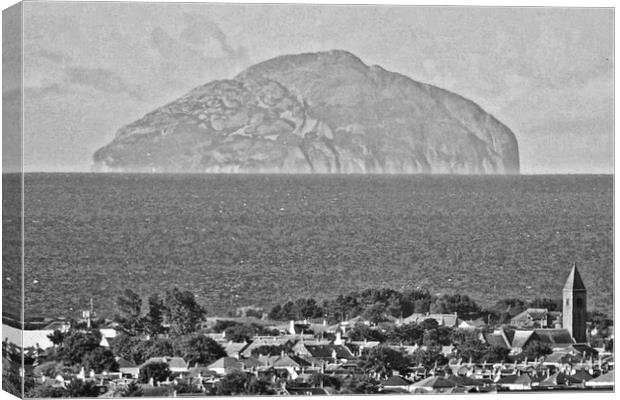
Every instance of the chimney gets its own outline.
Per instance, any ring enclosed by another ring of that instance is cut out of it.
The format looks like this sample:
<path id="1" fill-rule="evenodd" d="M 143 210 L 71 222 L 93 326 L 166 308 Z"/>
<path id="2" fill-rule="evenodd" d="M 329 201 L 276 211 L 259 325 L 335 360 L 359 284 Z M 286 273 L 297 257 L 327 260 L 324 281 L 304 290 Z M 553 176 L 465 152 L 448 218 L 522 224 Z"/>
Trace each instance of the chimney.
<path id="1" fill-rule="evenodd" d="M 337 330 L 336 335 L 336 339 L 335 337 L 334 344 L 337 345 L 341 345 L 342 343 L 342 339 L 340 330 Z"/>
<path id="2" fill-rule="evenodd" d="M 293 335 L 295 334 L 295 324 L 294 320 L 290 320 L 289 327 L 289 333 Z"/>

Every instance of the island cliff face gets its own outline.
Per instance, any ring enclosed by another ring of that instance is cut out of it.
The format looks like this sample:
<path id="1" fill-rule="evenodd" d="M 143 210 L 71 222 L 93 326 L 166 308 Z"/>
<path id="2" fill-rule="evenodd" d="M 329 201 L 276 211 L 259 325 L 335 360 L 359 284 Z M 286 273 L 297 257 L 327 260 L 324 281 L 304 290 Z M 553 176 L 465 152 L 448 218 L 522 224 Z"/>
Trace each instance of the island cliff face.
<path id="1" fill-rule="evenodd" d="M 194 89 L 180 98 L 121 128 L 112 142 L 95 152 L 93 171 L 156 172 L 257 173 L 421 173 L 519 174 L 518 146 L 515 136 L 508 128 L 471 101 L 447 91 L 374 66 L 368 66 L 355 56 L 345 51 L 326 52 L 281 56 L 252 66 L 231 80 L 214 81 Z"/>

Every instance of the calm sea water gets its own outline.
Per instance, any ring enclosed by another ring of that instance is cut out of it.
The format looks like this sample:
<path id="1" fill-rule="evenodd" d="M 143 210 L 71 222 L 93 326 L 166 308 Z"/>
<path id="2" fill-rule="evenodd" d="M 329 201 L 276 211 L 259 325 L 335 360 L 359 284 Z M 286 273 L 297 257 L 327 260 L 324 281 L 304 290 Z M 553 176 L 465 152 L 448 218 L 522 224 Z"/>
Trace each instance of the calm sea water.
<path id="1" fill-rule="evenodd" d="M 588 307 L 608 312 L 612 309 L 613 278 L 613 176 L 342 176 L 214 175 L 64 174 L 27 174 L 25 180 L 25 275 L 26 315 L 73 315 L 92 298 L 100 315 L 112 315 L 115 296 L 128 287 L 146 296 L 175 286 L 193 291 L 211 316 L 244 305 L 269 306 L 305 295 L 321 299 L 364 288 L 384 286 L 398 289 L 408 285 L 426 287 L 435 293 L 457 292 L 468 294 L 484 305 L 506 297 L 561 297 L 561 289 L 571 264 L 576 261 L 589 292 Z M 5 242 L 5 268 L 11 275 L 11 248 L 19 241 Z M 16 296 L 5 280 L 3 296 Z"/>

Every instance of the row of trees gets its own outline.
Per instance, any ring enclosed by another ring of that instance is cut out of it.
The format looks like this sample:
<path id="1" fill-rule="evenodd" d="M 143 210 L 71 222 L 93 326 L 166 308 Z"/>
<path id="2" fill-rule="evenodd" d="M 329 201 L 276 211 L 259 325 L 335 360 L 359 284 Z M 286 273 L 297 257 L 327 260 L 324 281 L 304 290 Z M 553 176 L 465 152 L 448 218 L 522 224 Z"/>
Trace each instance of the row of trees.
<path id="1" fill-rule="evenodd" d="M 174 336 L 180 336 L 196 332 L 206 317 L 206 310 L 196 302 L 193 293 L 175 288 L 166 292 L 164 298 L 157 294 L 152 295 L 147 299 L 148 309 L 143 315 L 143 301 L 139 295 L 130 289 L 126 289 L 122 295 L 118 297 L 116 303 L 118 311 L 114 319 L 119 325 L 122 332 L 128 335 L 133 336 L 144 334 L 152 336 L 167 332 Z M 164 320 L 169 324 L 168 328 L 164 328 Z"/>
<path id="2" fill-rule="evenodd" d="M 314 298 L 303 298 L 273 307 L 268 314 L 269 319 L 282 320 L 313 318 L 327 318 L 330 322 L 334 322 L 359 316 L 374 322 L 380 322 L 392 318 L 406 317 L 414 313 L 452 313 L 456 312 L 460 315 L 474 317 L 480 315 L 481 309 L 470 296 L 457 294 L 437 296 L 431 295 L 427 289 L 408 289 L 402 292 L 386 288 L 368 289 L 359 292 L 352 292 L 346 295 L 340 295 L 335 299 L 323 301 L 320 305 Z"/>
<path id="3" fill-rule="evenodd" d="M 459 294 L 444 294 L 439 296 L 433 295 L 427 290 L 418 288 L 401 291 L 385 288 L 379 289 L 367 289 L 360 292 L 352 292 L 346 295 L 340 295 L 336 298 L 319 303 L 314 298 L 302 298 L 274 306 L 268 314 L 268 318 L 275 320 L 307 319 L 326 318 L 331 323 L 359 316 L 376 323 L 388 320 L 392 318 L 406 317 L 414 313 L 437 313 L 446 314 L 457 313 L 459 317 L 468 319 L 483 318 L 494 323 L 502 324 L 509 322 L 511 318 L 528 308 L 545 308 L 551 311 L 561 311 L 562 303 L 560 299 L 538 298 L 528 301 L 513 298 L 503 299 L 490 307 L 482 308 L 470 296 Z"/>
<path id="4" fill-rule="evenodd" d="M 122 295 L 117 298 L 117 313 L 114 319 L 118 324 L 119 333 L 112 345 L 113 352 L 117 355 L 135 363 L 140 364 L 152 357 L 181 356 L 188 364 L 208 364 L 226 355 L 224 349 L 215 340 L 197 333 L 206 317 L 206 310 L 196 302 L 194 295 L 188 291 L 183 291 L 175 288 L 166 292 L 164 296 L 156 294 L 150 296 L 147 300 L 148 309 L 143 312 L 143 301 L 139 295 L 127 288 Z"/>

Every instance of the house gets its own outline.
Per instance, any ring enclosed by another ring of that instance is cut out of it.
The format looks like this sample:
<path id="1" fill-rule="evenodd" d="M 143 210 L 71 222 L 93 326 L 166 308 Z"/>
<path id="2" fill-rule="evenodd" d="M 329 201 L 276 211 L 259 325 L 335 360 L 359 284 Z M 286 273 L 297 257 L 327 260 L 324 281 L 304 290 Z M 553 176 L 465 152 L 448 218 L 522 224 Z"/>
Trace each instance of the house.
<path id="1" fill-rule="evenodd" d="M 210 364 L 207 369 L 216 373 L 219 375 L 226 375 L 234 371 L 242 371 L 242 364 L 237 358 L 231 357 L 223 357 Z"/>
<path id="2" fill-rule="evenodd" d="M 182 357 L 167 357 L 168 363 L 169 368 L 171 372 L 175 372 L 180 373 L 188 372 L 189 368 L 188 364 L 185 361 Z"/>
<path id="3" fill-rule="evenodd" d="M 420 313 L 414 313 L 409 316 L 400 322 L 401 325 L 408 324 L 412 323 L 419 324 L 428 319 L 435 320 L 439 326 L 453 327 L 457 327 L 459 322 L 458 318 L 457 313 L 449 314 L 442 314 Z"/>
<path id="4" fill-rule="evenodd" d="M 451 380 L 442 377 L 436 376 L 432 376 L 413 384 L 414 389 L 412 393 L 443 393 L 451 391 L 455 387 L 457 387 L 457 384 Z"/>
<path id="5" fill-rule="evenodd" d="M 507 349 L 511 349 L 511 344 L 509 341 L 508 337 L 503 329 L 498 329 L 491 333 L 485 333 L 483 336 L 484 340 L 490 345 L 496 347 Z"/>
<path id="6" fill-rule="evenodd" d="M 393 391 L 398 390 L 403 390 L 407 392 L 414 392 L 415 388 L 412 381 L 397 375 L 394 375 L 389 378 L 385 380 L 380 382 L 381 387 L 385 390 Z"/>
<path id="7" fill-rule="evenodd" d="M 133 378 L 138 378 L 140 369 L 136 364 L 123 358 L 120 358 L 116 360 L 118 365 L 119 371 L 120 373 L 125 376 L 129 375 Z"/>
<path id="8" fill-rule="evenodd" d="M 614 370 L 612 370 L 586 382 L 585 383 L 585 387 L 592 388 L 614 390 Z"/>
<path id="9" fill-rule="evenodd" d="M 545 344 L 549 345 L 554 350 L 568 347 L 573 345 L 575 342 L 569 330 L 561 328 L 549 328 L 545 329 L 534 329 L 536 339 Z"/>
<path id="10" fill-rule="evenodd" d="M 519 328 L 546 328 L 548 325 L 548 318 L 549 320 L 548 310 L 545 308 L 529 308 L 510 319 L 510 325 Z"/>
<path id="11" fill-rule="evenodd" d="M 568 386 L 579 387 L 585 387 L 585 377 L 581 374 L 577 376 L 567 374 L 563 372 L 556 372 L 540 382 L 538 386 L 541 388 L 553 389 L 554 388 L 564 388 Z"/>
<path id="12" fill-rule="evenodd" d="M 326 344 L 322 345 L 308 344 L 300 340 L 291 350 L 297 355 L 305 358 L 309 358 L 320 361 L 334 361 L 339 360 L 346 361 L 354 358 L 354 356 L 350 350 L 344 345 Z"/>
<path id="13" fill-rule="evenodd" d="M 187 364 L 183 358 L 179 357 L 151 357 L 138 367 L 140 369 L 144 368 L 148 364 L 157 362 L 160 363 L 164 363 L 168 364 L 168 367 L 171 372 L 181 373 L 188 372 L 189 369 Z"/>
<path id="14" fill-rule="evenodd" d="M 303 368 L 306 368 L 312 366 L 312 364 L 306 360 L 300 357 L 289 355 L 285 355 L 276 358 L 278 359 L 273 360 L 271 366 L 275 369 L 282 369 L 299 371 Z"/>
<path id="15" fill-rule="evenodd" d="M 261 347 L 266 346 L 286 346 L 292 343 L 292 339 L 290 337 L 282 336 L 270 336 L 266 337 L 254 337 L 252 342 L 243 349 L 239 353 L 241 357 L 248 358 L 252 356 L 252 351 Z"/>
<path id="16" fill-rule="evenodd" d="M 460 329 L 471 330 L 481 329 L 483 328 L 487 325 L 481 318 L 474 320 L 459 320 L 458 326 L 456 326 Z"/>
<path id="17" fill-rule="evenodd" d="M 516 330 L 512 339 L 511 345 L 511 349 L 510 353 L 511 355 L 520 354 L 528 343 L 529 343 L 532 338 L 534 334 L 534 330 Z"/>
<path id="18" fill-rule="evenodd" d="M 378 341 L 369 341 L 365 339 L 364 341 L 352 341 L 348 343 L 354 346 L 361 352 L 367 349 L 370 349 L 379 345 L 381 343 Z"/>
<path id="19" fill-rule="evenodd" d="M 512 391 L 525 390 L 531 390 L 532 380 L 529 375 L 525 374 L 519 375 L 513 374 L 499 377 L 495 382 L 497 386 L 503 389 Z"/>
<path id="20" fill-rule="evenodd" d="M 567 329 L 559 328 L 542 328 L 539 329 L 515 330 L 512 334 L 512 338 L 510 346 L 511 350 L 510 354 L 513 355 L 520 354 L 529 343 L 536 341 L 547 345 L 554 350 L 559 350 L 567 348 L 574 344 L 573 338 Z M 507 334 L 504 338 L 508 338 Z"/>
<path id="21" fill-rule="evenodd" d="M 405 353 L 409 355 L 413 354 L 416 351 L 420 349 L 425 350 L 426 350 L 426 346 L 421 347 L 416 344 L 414 345 L 388 345 L 386 346 L 394 350 Z"/>
<path id="22" fill-rule="evenodd" d="M 244 342 L 234 342 L 230 341 L 223 345 L 224 349 L 227 355 L 226 356 L 239 358 L 243 349 L 248 346 L 248 343 Z"/>

